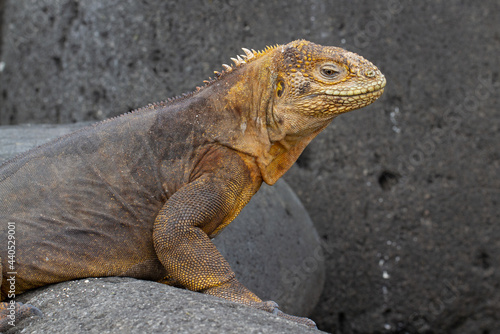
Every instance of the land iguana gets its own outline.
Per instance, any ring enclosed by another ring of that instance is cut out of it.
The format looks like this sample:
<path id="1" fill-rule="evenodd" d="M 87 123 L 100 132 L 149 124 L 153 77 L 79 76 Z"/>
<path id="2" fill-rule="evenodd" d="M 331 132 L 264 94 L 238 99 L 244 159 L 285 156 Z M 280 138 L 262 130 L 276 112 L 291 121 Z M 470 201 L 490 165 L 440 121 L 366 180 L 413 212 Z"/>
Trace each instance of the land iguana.
<path id="1" fill-rule="evenodd" d="M 309 142 L 338 115 L 370 104 L 380 97 L 386 84 L 385 77 L 373 64 L 356 54 L 336 47 L 321 46 L 302 39 L 287 44 L 268 47 L 262 51 L 243 49 L 245 55 L 232 58 L 234 65 L 223 65 L 224 70 L 190 94 L 158 103 L 92 125 L 33 149 L 0 166 L 0 238 L 1 274 L 0 330 L 7 329 L 22 318 L 40 312 L 35 306 L 15 302 L 13 297 L 28 290 L 54 283 L 88 277 L 125 276 L 171 284 L 268 311 L 307 325 L 315 326 L 311 320 L 282 313 L 274 302 L 264 302 L 240 283 L 228 264 L 210 240 L 232 221 L 258 190 L 262 182 L 272 185 L 291 167 Z"/>

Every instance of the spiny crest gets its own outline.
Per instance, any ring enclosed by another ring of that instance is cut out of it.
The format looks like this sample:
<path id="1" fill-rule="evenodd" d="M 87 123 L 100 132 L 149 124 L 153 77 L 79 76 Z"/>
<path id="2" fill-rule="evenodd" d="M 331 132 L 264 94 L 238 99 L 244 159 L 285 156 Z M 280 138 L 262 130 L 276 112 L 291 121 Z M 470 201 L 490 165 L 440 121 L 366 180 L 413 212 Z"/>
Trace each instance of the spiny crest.
<path id="1" fill-rule="evenodd" d="M 245 55 L 239 55 L 235 58 L 230 58 L 234 63 L 234 65 L 232 66 L 225 64 L 222 65 L 225 71 L 229 72 L 238 67 L 248 62 L 256 59 L 262 56 L 268 52 L 278 47 L 280 45 L 276 45 L 274 46 L 266 46 L 266 48 L 262 51 L 255 51 L 254 49 L 250 50 L 246 48 L 242 48 L 243 52 L 244 50 Z"/>
<path id="2" fill-rule="evenodd" d="M 230 58 L 234 64 L 232 65 L 222 64 L 223 70 L 222 72 L 214 71 L 217 78 L 225 73 L 228 73 L 241 66 L 256 59 L 257 59 L 280 46 L 278 44 L 274 46 L 267 46 L 263 51 L 257 51 L 253 49 L 242 48 L 245 54 L 236 56 L 236 58 Z"/>
<path id="3" fill-rule="evenodd" d="M 223 71 L 214 71 L 215 78 L 208 77 L 210 78 L 202 82 L 208 85 L 214 82 L 225 74 L 229 73 L 241 66 L 259 58 L 263 56 L 269 52 L 279 47 L 281 45 L 277 44 L 274 46 L 266 46 L 265 50 L 257 51 L 253 49 L 242 48 L 245 54 L 230 58 L 234 64 L 233 65 L 223 64 L 222 63 Z M 197 91 L 203 87 L 196 87 Z"/>

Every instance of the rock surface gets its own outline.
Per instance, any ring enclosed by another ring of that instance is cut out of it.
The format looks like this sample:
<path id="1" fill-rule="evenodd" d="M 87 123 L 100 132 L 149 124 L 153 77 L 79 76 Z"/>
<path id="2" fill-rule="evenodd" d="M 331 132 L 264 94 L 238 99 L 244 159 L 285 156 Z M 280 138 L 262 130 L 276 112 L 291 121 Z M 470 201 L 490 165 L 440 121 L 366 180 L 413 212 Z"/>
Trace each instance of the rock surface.
<path id="1" fill-rule="evenodd" d="M 272 187 L 264 185 L 240 214 L 214 241 L 217 247 L 228 261 L 242 283 L 264 300 L 275 300 L 283 311 L 294 315 L 307 316 L 316 305 L 323 288 L 324 280 L 324 256 L 317 233 L 306 211 L 296 196 L 286 183 L 282 180 Z M 64 135 L 87 125 L 78 123 L 67 125 L 40 125 L 0 126 L 0 162 L 48 141 L 49 139 Z"/>
<path id="2" fill-rule="evenodd" d="M 319 333 L 305 326 L 288 321 L 266 312 L 254 309 L 210 296 L 168 286 L 158 283 L 127 278 L 109 277 L 111 278 L 92 278 L 66 282 L 46 287 L 21 295 L 18 299 L 38 306 L 44 313 L 43 317 L 33 317 L 22 321 L 5 334 L 23 333 L 183 333 L 196 334 L 215 333 Z"/>
<path id="3" fill-rule="evenodd" d="M 500 4 L 497 0 L 473 1 L 411 1 L 405 0 L 371 1 L 203 1 L 161 2 L 122 0 L 103 5 L 98 1 L 29 1 L 6 0 L 1 61 L 4 65 L 0 86 L 0 123 L 5 124 L 32 122 L 67 122 L 99 119 L 192 90 L 244 47 L 257 49 L 303 37 L 321 44 L 338 45 L 359 53 L 377 65 L 387 77 L 387 89 L 380 101 L 360 111 L 340 116 L 310 145 L 297 164 L 285 177 L 307 208 L 326 246 L 327 264 L 325 291 L 312 317 L 323 330 L 338 333 L 500 333 L 500 208 L 500 178 L 500 112 L 499 76 L 500 60 Z"/>

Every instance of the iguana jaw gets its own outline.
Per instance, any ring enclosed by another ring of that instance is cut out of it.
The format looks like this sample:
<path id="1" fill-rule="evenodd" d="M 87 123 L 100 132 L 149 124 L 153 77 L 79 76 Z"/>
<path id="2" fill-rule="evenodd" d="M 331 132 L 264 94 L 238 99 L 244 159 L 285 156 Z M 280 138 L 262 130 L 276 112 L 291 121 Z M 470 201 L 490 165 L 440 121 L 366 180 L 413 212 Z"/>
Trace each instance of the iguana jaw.
<path id="1" fill-rule="evenodd" d="M 317 99 L 321 95 L 325 105 L 330 106 L 326 111 L 319 114 L 315 112 L 306 113 L 312 116 L 317 116 L 328 115 L 326 116 L 336 115 L 357 109 L 364 107 L 372 103 L 382 95 L 384 91 L 386 82 L 383 76 L 380 83 L 369 87 L 373 89 L 369 91 L 364 87 L 362 92 L 358 89 L 349 91 L 341 91 L 330 89 L 328 89 L 319 94 L 314 94 L 306 97 L 305 101 L 302 105 L 304 110 L 309 110 L 310 108 L 307 103 L 307 99 Z"/>

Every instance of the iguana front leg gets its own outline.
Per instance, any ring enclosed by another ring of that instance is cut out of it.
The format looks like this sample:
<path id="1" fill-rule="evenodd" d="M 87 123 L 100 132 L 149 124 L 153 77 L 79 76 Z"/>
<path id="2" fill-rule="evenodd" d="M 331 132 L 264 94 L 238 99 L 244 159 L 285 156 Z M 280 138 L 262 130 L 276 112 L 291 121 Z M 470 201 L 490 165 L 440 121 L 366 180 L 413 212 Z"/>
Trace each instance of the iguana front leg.
<path id="1" fill-rule="evenodd" d="M 255 191 L 258 189 L 245 164 L 238 158 L 229 162 L 226 154 L 223 165 L 213 169 L 214 172 L 206 172 L 179 190 L 170 197 L 159 213 L 156 219 L 153 232 L 154 247 L 159 259 L 173 280 L 177 283 L 188 289 L 201 292 L 268 311 L 289 319 L 312 326 L 316 325 L 311 320 L 288 315 L 280 311 L 275 302 L 264 302 L 239 282 L 229 265 L 208 237 L 221 225 L 225 225 L 231 221 L 247 203 Z"/>

